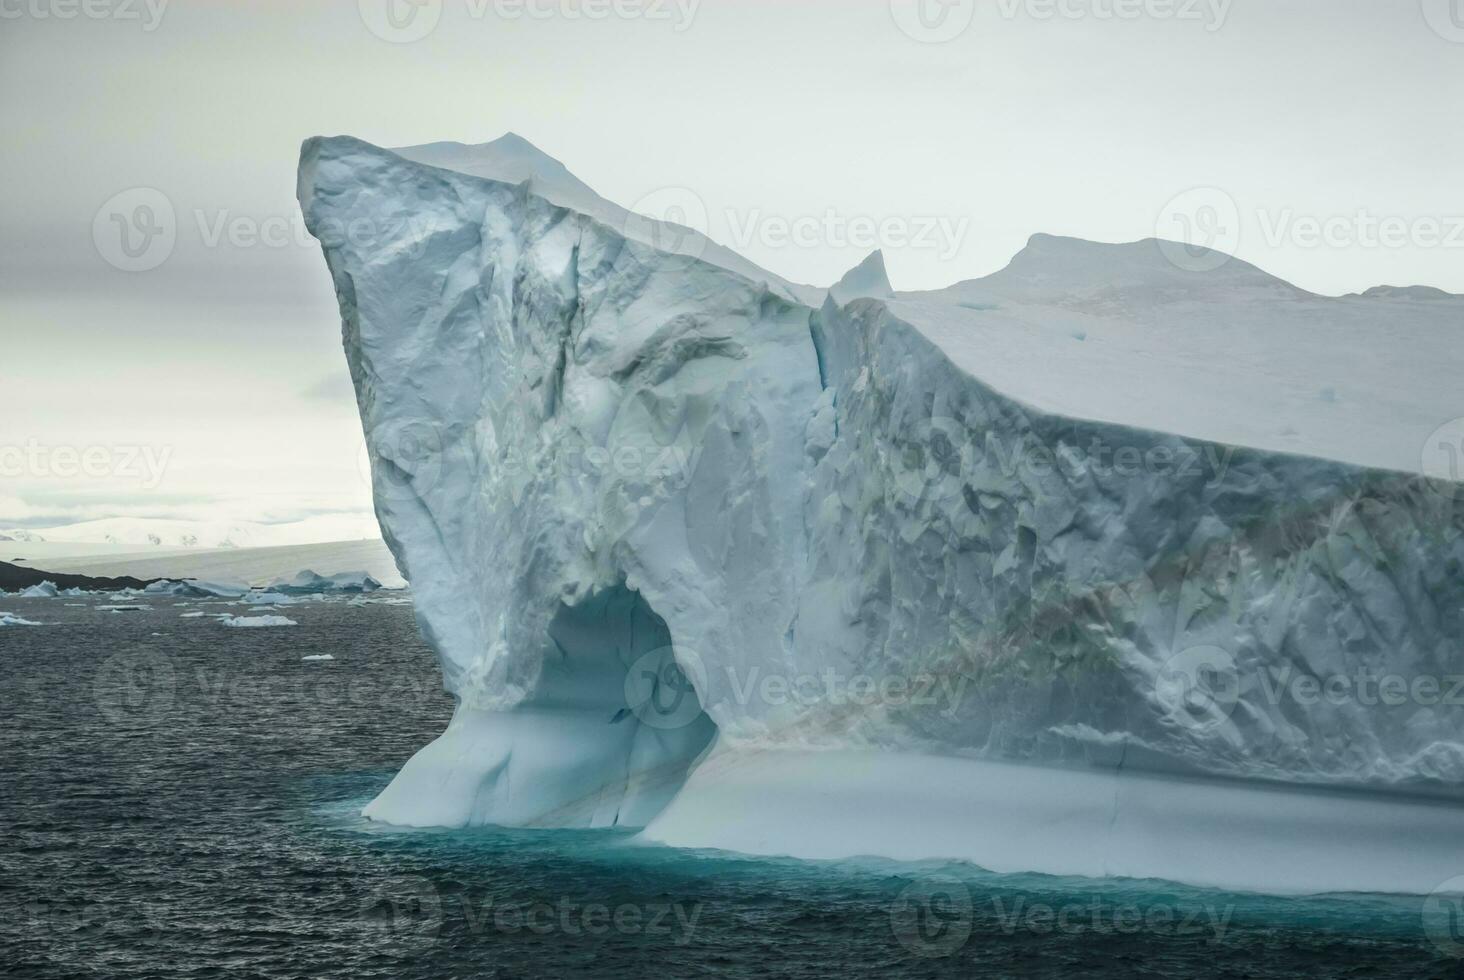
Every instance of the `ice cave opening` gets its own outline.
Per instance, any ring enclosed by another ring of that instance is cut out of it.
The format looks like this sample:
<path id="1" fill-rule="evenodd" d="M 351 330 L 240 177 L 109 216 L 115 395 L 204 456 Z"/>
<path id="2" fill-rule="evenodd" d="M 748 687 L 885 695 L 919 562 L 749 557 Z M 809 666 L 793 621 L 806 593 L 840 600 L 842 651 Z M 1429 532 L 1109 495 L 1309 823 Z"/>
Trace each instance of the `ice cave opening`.
<path id="1" fill-rule="evenodd" d="M 447 731 L 418 754 L 366 812 L 367 817 L 399 825 L 579 827 L 644 827 L 675 796 L 698 759 L 712 746 L 718 729 L 704 708 L 691 671 L 678 661 L 668 625 L 637 592 L 622 584 L 601 590 L 576 603 L 562 605 L 547 630 L 542 670 L 527 699 L 509 711 L 478 707 L 470 698 L 461 700 Z"/>

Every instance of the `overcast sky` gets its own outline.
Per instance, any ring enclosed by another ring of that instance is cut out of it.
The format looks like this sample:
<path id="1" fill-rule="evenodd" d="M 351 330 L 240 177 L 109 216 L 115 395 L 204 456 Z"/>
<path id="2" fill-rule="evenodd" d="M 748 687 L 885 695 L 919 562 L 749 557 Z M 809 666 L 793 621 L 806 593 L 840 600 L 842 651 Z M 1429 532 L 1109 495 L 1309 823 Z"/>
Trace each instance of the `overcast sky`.
<path id="1" fill-rule="evenodd" d="M 121 515 L 281 521 L 324 512 L 369 510 L 360 431 L 341 353 L 335 302 L 319 252 L 299 231 L 293 172 L 302 138 L 346 132 L 388 147 L 448 139 L 480 143 L 515 130 L 561 161 L 604 196 L 630 206 L 669 186 L 689 190 L 704 205 L 710 234 L 784 277 L 825 286 L 880 244 L 897 289 L 932 288 L 996 271 L 1037 231 L 1122 242 L 1220 221 L 1219 244 L 1306 289 L 1335 295 L 1381 284 L 1428 284 L 1464 293 L 1464 8 L 1450 0 L 926 0 L 548 0 L 315 0 L 311 3 L 135 0 L 0 0 L 0 504 L 0 528 Z M 172 250 L 156 268 L 131 272 L 107 219 L 109 203 L 140 188 L 160 193 L 174 213 Z M 68 464 L 65 448 L 110 454 L 90 475 Z M 850 224 L 879 225 L 873 243 Z"/>

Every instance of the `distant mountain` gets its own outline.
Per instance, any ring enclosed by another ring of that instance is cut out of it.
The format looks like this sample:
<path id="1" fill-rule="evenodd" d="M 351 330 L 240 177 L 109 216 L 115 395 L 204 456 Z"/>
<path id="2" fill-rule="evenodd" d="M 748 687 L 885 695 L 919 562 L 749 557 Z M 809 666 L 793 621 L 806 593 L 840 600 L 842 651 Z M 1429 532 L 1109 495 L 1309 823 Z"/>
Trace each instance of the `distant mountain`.
<path id="1" fill-rule="evenodd" d="M 372 539 L 379 537 L 377 525 L 370 515 L 339 514 L 318 516 L 290 523 L 218 522 L 139 518 L 111 518 L 48 528 L 0 530 L 0 539 L 26 543 L 56 543 L 136 546 L 140 551 L 154 548 L 185 549 L 255 548 Z"/>
<path id="2" fill-rule="evenodd" d="M 89 591 L 108 591 L 126 588 L 143 589 L 154 580 L 129 577 L 97 577 L 49 572 L 0 561 L 0 591 L 16 592 L 48 581 L 61 590 L 77 588 Z"/>
<path id="3" fill-rule="evenodd" d="M 1384 285 L 1371 288 L 1360 294 L 1361 298 L 1376 299 L 1407 299 L 1423 301 L 1454 300 L 1464 298 L 1460 296 L 1435 287 L 1427 286 L 1399 286 Z"/>

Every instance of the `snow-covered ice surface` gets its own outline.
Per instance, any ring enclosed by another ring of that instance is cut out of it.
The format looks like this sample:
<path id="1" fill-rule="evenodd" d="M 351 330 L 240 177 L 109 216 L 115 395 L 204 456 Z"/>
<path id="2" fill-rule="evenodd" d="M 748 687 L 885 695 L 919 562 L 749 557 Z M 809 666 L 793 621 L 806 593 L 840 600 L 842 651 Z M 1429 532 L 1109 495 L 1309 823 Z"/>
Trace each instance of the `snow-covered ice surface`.
<path id="1" fill-rule="evenodd" d="M 455 173 L 345 137 L 306 142 L 298 187 L 307 223 L 322 240 L 341 306 L 345 346 L 372 457 L 377 514 L 459 706 L 449 731 L 413 758 L 366 814 L 403 825 L 646 826 L 650 840 L 815 857 L 963 858 L 997 869 L 1161 877 L 1254 889 L 1427 891 L 1464 867 L 1464 840 L 1448 829 L 1464 816 L 1464 708 L 1416 683 L 1450 684 L 1464 631 L 1464 512 L 1457 486 L 1420 478 L 1428 435 L 1464 410 L 1456 391 L 1464 300 L 1402 292 L 1338 299 L 1309 296 L 1232 259 L 1203 274 L 1170 264 L 1160 243 L 1112 246 L 1037 237 L 1005 273 L 936 294 L 895 294 L 876 255 L 819 300 L 711 250 L 675 255 L 602 208 L 546 187 L 563 177 L 510 146 L 413 153 Z M 1411 685 L 1403 704 L 1353 693 L 1316 701 L 1291 680 L 1392 677 Z M 399 230 L 386 242 L 330 233 L 350 226 Z"/>
<path id="2" fill-rule="evenodd" d="M 1457 378 L 1464 369 L 1464 298 L 1435 291 L 1372 290 L 1366 295 L 1331 298 L 1311 294 L 1238 259 L 1219 256 L 1209 261 L 1153 240 L 1113 246 L 1038 234 L 1005 270 L 937 292 L 900 294 L 888 309 L 934 342 L 959 367 L 1005 394 L 1044 412 L 1143 427 L 1215 442 L 1310 455 L 1386 469 L 1417 471 L 1437 427 L 1464 415 Z"/>
<path id="3" fill-rule="evenodd" d="M 766 282 L 779 296 L 814 305 L 822 301 L 822 291 L 811 286 L 792 283 L 761 268 L 735 252 L 710 240 L 703 234 L 687 226 L 644 217 L 603 198 L 558 161 L 518 135 L 510 133 L 488 144 L 473 146 L 448 141 L 394 150 L 398 155 L 429 166 L 507 184 L 528 184 L 536 196 L 594 219 L 617 230 L 626 237 L 670 253 L 699 258 L 735 272 L 755 282 Z"/>

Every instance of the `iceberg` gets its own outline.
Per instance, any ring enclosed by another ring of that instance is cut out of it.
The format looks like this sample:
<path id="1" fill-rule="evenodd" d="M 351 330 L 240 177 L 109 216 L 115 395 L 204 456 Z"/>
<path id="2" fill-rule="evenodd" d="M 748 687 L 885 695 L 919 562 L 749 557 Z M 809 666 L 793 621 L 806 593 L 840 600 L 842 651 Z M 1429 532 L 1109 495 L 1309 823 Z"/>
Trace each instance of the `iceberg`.
<path id="1" fill-rule="evenodd" d="M 999 274 L 930 294 L 895 292 L 876 253 L 828 291 L 797 287 L 713 248 L 684 248 L 686 231 L 598 205 L 559 164 L 515 140 L 447 151 L 391 151 L 342 136 L 305 142 L 298 197 L 336 285 L 346 354 L 370 451 L 376 514 L 458 707 L 446 732 L 410 760 L 365 815 L 400 826 L 624 826 L 667 844 L 822 858 L 861 855 L 969 860 L 997 870 L 1154 877 L 1244 889 L 1428 891 L 1464 864 L 1464 707 L 1448 699 L 1464 629 L 1464 493 L 1433 465 L 1431 440 L 1458 417 L 1460 297 L 1314 296 L 1218 252 L 1190 264 L 1166 242 L 1105 245 L 1039 236 Z"/>
<path id="2" fill-rule="evenodd" d="M 194 579 L 178 580 L 163 579 L 149 584 L 142 591 L 142 595 L 162 595 L 194 599 L 201 598 L 240 598 L 250 591 L 249 586 L 241 582 L 213 582 Z"/>
<path id="3" fill-rule="evenodd" d="M 347 572 L 323 576 L 309 570 L 303 570 L 291 578 L 277 580 L 267 587 L 269 592 L 290 595 L 314 595 L 340 593 L 370 593 L 382 588 L 382 584 L 365 572 Z"/>
<path id="4" fill-rule="evenodd" d="M 53 581 L 44 581 L 23 589 L 16 594 L 18 598 L 54 598 L 59 596 L 60 592 Z"/>
<path id="5" fill-rule="evenodd" d="M 43 624 L 22 618 L 17 615 L 8 612 L 0 611 L 0 627 L 9 626 L 38 626 Z"/>
<path id="6" fill-rule="evenodd" d="M 241 603 L 247 605 L 290 605 L 302 601 L 292 596 L 277 592 L 252 592 L 240 599 Z"/>
<path id="7" fill-rule="evenodd" d="M 222 626 L 233 628 L 272 628 L 297 626 L 299 623 L 282 616 L 266 616 L 253 617 L 239 616 L 232 617 L 226 616 L 218 618 Z"/>

